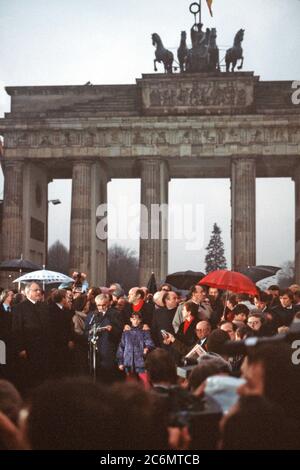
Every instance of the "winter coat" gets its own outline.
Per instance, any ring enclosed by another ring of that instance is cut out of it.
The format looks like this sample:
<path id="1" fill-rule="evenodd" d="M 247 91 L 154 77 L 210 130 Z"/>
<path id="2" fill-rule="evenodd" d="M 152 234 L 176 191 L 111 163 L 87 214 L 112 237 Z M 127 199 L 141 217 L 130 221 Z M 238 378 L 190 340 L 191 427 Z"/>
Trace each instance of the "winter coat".
<path id="1" fill-rule="evenodd" d="M 137 369 L 144 368 L 144 348 L 147 348 L 149 350 L 154 349 L 155 346 L 152 340 L 149 330 L 143 330 L 139 327 L 133 328 L 131 330 L 123 332 L 120 344 L 117 353 L 117 359 L 119 365 L 123 365 L 127 368 L 131 368 L 133 370 Z"/>
<path id="2" fill-rule="evenodd" d="M 117 348 L 121 334 L 121 325 L 119 319 L 119 312 L 110 307 L 104 315 L 96 311 L 88 314 L 85 323 L 85 334 L 88 338 L 90 330 L 93 324 L 96 323 L 97 327 L 105 327 L 109 325 L 113 327 L 110 332 L 104 330 L 100 332 L 99 331 L 97 343 L 97 362 L 99 367 L 106 368 L 114 368 Z"/>

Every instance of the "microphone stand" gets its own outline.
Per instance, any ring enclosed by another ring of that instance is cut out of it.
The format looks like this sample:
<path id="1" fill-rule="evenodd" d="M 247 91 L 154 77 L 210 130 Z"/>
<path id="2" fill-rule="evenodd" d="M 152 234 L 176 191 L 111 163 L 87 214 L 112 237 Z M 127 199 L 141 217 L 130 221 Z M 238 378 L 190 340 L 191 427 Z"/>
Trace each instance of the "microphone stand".
<path id="1" fill-rule="evenodd" d="M 90 374 L 93 378 L 93 381 L 96 382 L 97 376 L 97 356 L 98 346 L 97 348 L 98 335 L 96 322 L 95 321 L 89 332 L 89 364 Z"/>
<path id="2" fill-rule="evenodd" d="M 108 329 L 105 327 L 101 327 L 97 326 L 96 319 L 95 317 L 93 320 L 94 322 L 89 331 L 89 335 L 88 339 L 89 345 L 89 366 L 90 374 L 93 378 L 93 380 L 96 384 L 97 376 L 97 357 L 98 347 L 97 343 L 99 338 L 99 333 L 103 331 L 106 331 Z"/>

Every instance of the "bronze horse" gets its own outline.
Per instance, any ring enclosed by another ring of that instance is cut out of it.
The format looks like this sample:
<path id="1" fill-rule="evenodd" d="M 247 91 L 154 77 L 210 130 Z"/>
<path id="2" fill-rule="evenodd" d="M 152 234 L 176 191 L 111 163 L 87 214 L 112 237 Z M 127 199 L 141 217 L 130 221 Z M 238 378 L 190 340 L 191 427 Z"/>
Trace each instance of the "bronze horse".
<path id="1" fill-rule="evenodd" d="M 160 37 L 157 33 L 153 33 L 152 36 L 152 43 L 155 47 L 156 45 L 154 64 L 154 71 L 157 71 L 156 63 L 159 62 L 164 64 L 165 72 L 166 73 L 172 73 L 173 71 L 172 67 L 173 63 L 174 57 L 172 52 L 164 48 L 162 41 Z"/>
<path id="2" fill-rule="evenodd" d="M 229 72 L 230 68 L 230 64 L 232 64 L 232 68 L 231 70 L 233 73 L 239 59 L 240 61 L 241 59 L 241 63 L 238 67 L 238 71 L 239 70 L 243 67 L 244 56 L 243 58 L 243 50 L 241 46 L 241 44 L 244 38 L 244 34 L 245 30 L 244 29 L 240 29 L 235 36 L 234 41 L 234 43 L 233 47 L 227 50 L 225 58 L 226 66 L 226 72 Z"/>
<path id="3" fill-rule="evenodd" d="M 186 69 L 186 64 L 188 53 L 188 48 L 186 42 L 186 31 L 182 31 L 181 34 L 181 41 L 178 49 L 177 50 L 177 56 L 180 68 L 180 72 L 184 72 Z"/>

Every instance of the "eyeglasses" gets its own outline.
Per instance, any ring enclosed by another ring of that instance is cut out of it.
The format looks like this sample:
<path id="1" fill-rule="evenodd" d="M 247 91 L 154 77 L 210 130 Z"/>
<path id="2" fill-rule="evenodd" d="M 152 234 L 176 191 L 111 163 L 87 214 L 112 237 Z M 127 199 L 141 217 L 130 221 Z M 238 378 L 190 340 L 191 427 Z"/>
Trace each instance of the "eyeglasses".
<path id="1" fill-rule="evenodd" d="M 42 289 L 38 288 L 36 289 L 31 289 L 29 290 L 33 292 L 37 292 L 40 291 L 41 293 Z"/>
<path id="2" fill-rule="evenodd" d="M 255 321 L 249 322 L 248 320 L 248 325 L 257 325 L 261 323 L 260 321 Z"/>

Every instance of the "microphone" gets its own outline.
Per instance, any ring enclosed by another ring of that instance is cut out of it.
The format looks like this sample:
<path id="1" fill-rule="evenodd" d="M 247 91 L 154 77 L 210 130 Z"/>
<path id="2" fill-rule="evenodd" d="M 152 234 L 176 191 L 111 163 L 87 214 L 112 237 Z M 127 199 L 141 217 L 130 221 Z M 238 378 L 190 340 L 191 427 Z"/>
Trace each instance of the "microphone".
<path id="1" fill-rule="evenodd" d="M 88 325 L 92 325 L 98 316 L 99 318 L 100 316 L 100 312 L 95 312 L 97 313 L 93 313 L 93 314 L 88 324 Z"/>
<path id="2" fill-rule="evenodd" d="M 102 327 L 98 326 L 98 328 L 96 323 L 95 323 L 90 327 L 89 332 L 89 333 L 94 335 L 94 336 L 98 333 L 105 331 L 107 331 L 107 326 Z"/>
<path id="3" fill-rule="evenodd" d="M 226 341 L 222 348 L 224 354 L 229 355 L 247 355 L 249 347 L 254 347 L 260 344 L 273 343 L 280 342 L 284 341 L 290 343 L 297 339 L 300 339 L 300 322 L 295 322 L 290 326 L 290 330 L 286 333 L 282 333 L 271 337 L 250 337 L 240 341 Z"/>
<path id="4" fill-rule="evenodd" d="M 97 333 L 104 331 L 107 331 L 107 326 L 103 327 L 97 327 L 96 330 Z"/>

